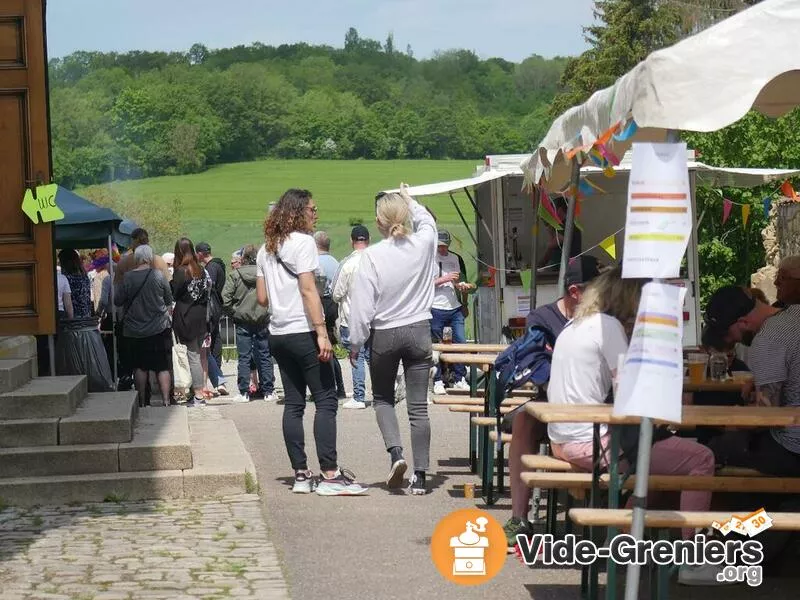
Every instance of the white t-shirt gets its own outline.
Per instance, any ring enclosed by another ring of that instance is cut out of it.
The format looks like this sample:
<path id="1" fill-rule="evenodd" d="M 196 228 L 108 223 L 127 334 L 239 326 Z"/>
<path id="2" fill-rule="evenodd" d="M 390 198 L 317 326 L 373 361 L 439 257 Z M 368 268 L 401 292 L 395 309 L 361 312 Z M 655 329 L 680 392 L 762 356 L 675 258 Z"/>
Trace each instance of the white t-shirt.
<path id="1" fill-rule="evenodd" d="M 549 403 L 581 405 L 604 404 L 612 385 L 612 374 L 616 369 L 619 355 L 627 353 L 628 341 L 621 323 L 609 315 L 599 313 L 576 322 L 569 322 L 557 339 L 553 354 L 547 395 Z M 591 441 L 593 437 L 593 427 L 591 423 L 549 423 L 548 432 L 551 442 L 560 444 Z M 601 434 L 605 434 L 606 427 L 601 425 Z"/>
<path id="2" fill-rule="evenodd" d="M 277 261 L 274 255 L 268 253 L 263 245 L 257 254 L 257 277 L 265 278 L 271 314 L 269 329 L 271 335 L 282 335 L 314 331 L 311 319 L 306 315 L 300 291 L 298 279 L 289 274 L 285 268 Z M 316 245 L 312 236 L 293 231 L 278 250 L 281 259 L 295 274 L 314 273 L 319 269 L 319 259 Z M 317 321 L 325 320 L 321 312 Z"/>
<path id="3" fill-rule="evenodd" d="M 447 283 L 435 286 L 434 298 L 432 308 L 440 310 L 452 310 L 461 307 L 461 304 L 453 282 L 447 282 Z M 461 273 L 461 267 L 459 259 L 457 255 L 449 252 L 443 256 L 437 252 L 436 256 L 435 273 L 435 278 L 441 277 L 450 273 Z"/>
<path id="4" fill-rule="evenodd" d="M 64 307 L 63 296 L 68 293 L 71 294 L 71 289 L 68 281 L 65 275 L 61 274 L 60 269 L 57 273 L 57 293 L 58 311 L 65 311 Z"/>

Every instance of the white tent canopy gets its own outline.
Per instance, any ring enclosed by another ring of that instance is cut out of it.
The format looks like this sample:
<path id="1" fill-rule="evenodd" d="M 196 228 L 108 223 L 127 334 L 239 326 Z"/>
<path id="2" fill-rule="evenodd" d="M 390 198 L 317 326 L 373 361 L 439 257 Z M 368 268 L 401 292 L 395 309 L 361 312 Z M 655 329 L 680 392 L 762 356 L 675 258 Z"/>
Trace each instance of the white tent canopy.
<path id="1" fill-rule="evenodd" d="M 652 53 L 611 87 L 598 91 L 583 104 L 570 109 L 556 120 L 535 153 L 521 164 L 531 181 L 538 183 L 543 179 L 550 190 L 562 189 L 569 181 L 570 165 L 564 153 L 572 148 L 589 146 L 617 123 L 623 123 L 632 117 L 638 127 L 637 134 L 624 141 L 611 140 L 610 147 L 620 156 L 636 141 L 664 141 L 668 130 L 707 132 L 719 130 L 739 120 L 752 108 L 772 117 L 781 116 L 800 104 L 800 54 L 797 50 L 797 34 L 800 29 L 800 0 L 766 0 L 668 48 Z"/>

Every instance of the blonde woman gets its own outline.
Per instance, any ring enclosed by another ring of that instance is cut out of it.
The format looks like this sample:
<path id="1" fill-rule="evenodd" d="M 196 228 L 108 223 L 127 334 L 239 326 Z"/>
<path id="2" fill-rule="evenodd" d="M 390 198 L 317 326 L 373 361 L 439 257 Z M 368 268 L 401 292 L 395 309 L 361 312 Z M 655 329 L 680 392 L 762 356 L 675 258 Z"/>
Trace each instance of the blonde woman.
<path id="1" fill-rule="evenodd" d="M 600 275 L 587 288 L 572 320 L 558 337 L 553 353 L 548 395 L 549 403 L 582 405 L 604 404 L 611 390 L 619 355 L 625 355 L 636 318 L 643 280 L 621 279 L 621 269 L 617 267 Z M 686 438 L 671 436 L 654 443 L 651 452 L 650 473 L 654 475 L 675 475 L 704 476 L 713 475 L 715 470 L 714 456 L 710 449 Z M 592 469 L 593 426 L 589 423 L 550 423 L 548 431 L 554 455 L 588 472 Z M 680 568 L 679 582 L 696 585 L 714 584 L 719 567 L 714 565 L 684 566 Z M 685 511 L 709 511 L 712 493 L 703 491 L 686 491 L 681 493 L 680 508 Z M 609 444 L 608 428 L 601 426 L 602 461 L 606 467 Z M 685 529 L 682 534 L 687 538 L 694 535 L 694 529 Z M 623 459 L 620 470 L 628 469 Z"/>
<path id="2" fill-rule="evenodd" d="M 421 495 L 426 493 L 426 473 L 429 467 L 430 425 L 427 408 L 428 379 L 432 361 L 430 322 L 434 291 L 433 280 L 437 233 L 434 219 L 427 209 L 418 203 L 404 191 L 379 196 L 376 207 L 377 227 L 384 240 L 364 250 L 352 289 L 350 319 L 351 361 L 355 361 L 361 348 L 369 341 L 371 356 L 370 367 L 376 416 L 391 462 L 387 483 L 390 488 L 400 487 L 407 469 L 395 408 L 395 379 L 402 361 L 406 388 L 406 400 L 410 426 L 414 468 L 409 487 L 410 494 Z"/>

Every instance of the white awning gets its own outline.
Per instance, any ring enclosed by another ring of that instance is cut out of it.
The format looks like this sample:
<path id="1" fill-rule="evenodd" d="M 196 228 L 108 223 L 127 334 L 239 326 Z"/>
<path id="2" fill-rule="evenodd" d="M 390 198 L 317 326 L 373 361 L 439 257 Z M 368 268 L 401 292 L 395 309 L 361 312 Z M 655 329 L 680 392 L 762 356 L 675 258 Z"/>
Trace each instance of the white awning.
<path id="1" fill-rule="evenodd" d="M 407 188 L 407 192 L 414 198 L 448 193 L 466 188 L 514 174 L 514 172 L 490 170 L 471 178 L 421 185 Z M 385 193 L 399 192 L 399 189 L 385 190 Z M 516 174 L 521 175 L 522 171 L 517 171 Z"/>
<path id="2" fill-rule="evenodd" d="M 570 166 L 565 153 L 573 148 L 590 146 L 611 128 L 632 118 L 638 126 L 637 133 L 625 141 L 611 140 L 608 147 L 621 157 L 634 141 L 665 141 L 667 130 L 709 132 L 721 129 L 739 120 L 752 108 L 768 116 L 777 117 L 800 105 L 800 54 L 797 50 L 797 33 L 800 29 L 800 2 L 796 0 L 765 0 L 695 35 L 667 48 L 654 52 L 610 87 L 596 92 L 584 104 L 571 108 L 555 120 L 538 149 L 520 165 L 532 182 L 544 181 L 550 190 L 562 189 L 569 182 Z"/>

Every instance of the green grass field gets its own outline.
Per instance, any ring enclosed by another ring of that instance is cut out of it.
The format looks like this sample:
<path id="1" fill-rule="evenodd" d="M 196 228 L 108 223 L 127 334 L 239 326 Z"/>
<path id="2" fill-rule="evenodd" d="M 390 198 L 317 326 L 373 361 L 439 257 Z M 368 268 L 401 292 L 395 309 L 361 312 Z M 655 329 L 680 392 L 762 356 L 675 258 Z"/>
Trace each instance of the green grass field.
<path id="1" fill-rule="evenodd" d="M 106 184 L 125 197 L 157 199 L 169 207 L 171 199 L 178 198 L 181 202 L 183 231 L 195 242 L 206 241 L 211 244 L 213 252 L 227 262 L 232 252 L 247 243 L 263 243 L 262 225 L 267 206 L 289 187 L 309 188 L 319 208 L 318 229 L 327 230 L 333 241 L 332 254 L 340 259 L 350 252 L 349 236 L 351 219 L 360 219 L 370 230 L 375 241 L 378 235 L 374 222 L 374 196 L 378 191 L 399 187 L 400 182 L 415 185 L 471 176 L 480 161 L 419 161 L 411 160 L 383 161 L 264 160 L 252 162 L 222 165 L 196 175 L 161 177 Z M 440 196 L 423 200 L 438 217 L 439 227 L 449 229 L 456 239 L 453 250 L 463 254 L 472 278 L 475 272 L 474 262 L 468 255 L 473 252 L 473 244 L 448 196 Z M 464 193 L 455 195 L 470 225 L 474 224 L 474 213 Z M 172 248 L 160 247 L 155 250 L 162 253 Z"/>

